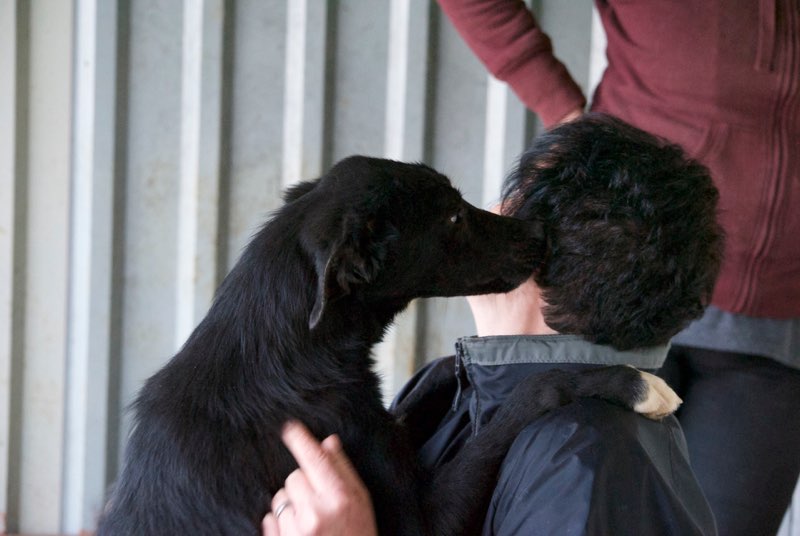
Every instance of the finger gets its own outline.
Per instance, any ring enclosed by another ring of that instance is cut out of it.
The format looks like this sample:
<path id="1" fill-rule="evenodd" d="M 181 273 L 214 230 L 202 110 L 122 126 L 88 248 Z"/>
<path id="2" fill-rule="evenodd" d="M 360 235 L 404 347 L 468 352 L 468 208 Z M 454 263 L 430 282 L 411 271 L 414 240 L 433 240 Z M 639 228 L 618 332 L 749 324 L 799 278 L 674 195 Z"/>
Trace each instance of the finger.
<path id="1" fill-rule="evenodd" d="M 281 511 L 273 513 L 278 530 L 277 534 L 281 536 L 294 536 L 300 533 L 297 526 L 298 514 L 293 503 L 289 502 Z"/>
<path id="2" fill-rule="evenodd" d="M 277 520 L 272 512 L 268 512 L 265 516 L 262 521 L 262 536 L 279 536 L 280 534 L 278 525 Z"/>
<path id="3" fill-rule="evenodd" d="M 295 534 L 296 530 L 294 523 L 294 519 L 296 512 L 295 508 L 285 488 L 281 488 L 273 497 L 271 505 L 271 511 L 264 519 L 264 523 L 275 523 L 270 526 L 275 530 L 274 534 L 284 536 Z M 273 522 L 266 518 L 271 517 Z"/>
<path id="4" fill-rule="evenodd" d="M 282 437 L 284 442 L 305 474 L 312 488 L 322 491 L 338 483 L 340 479 L 335 466 L 330 459 L 330 453 L 323 449 L 321 445 L 305 426 L 293 420 L 284 426 Z"/>
<path id="5" fill-rule="evenodd" d="M 329 459 L 339 479 L 345 483 L 352 484 L 360 482 L 360 478 L 351 461 L 347 456 L 343 448 L 341 441 L 337 435 L 331 435 L 323 440 L 320 447 L 329 455 Z"/>
<path id="6" fill-rule="evenodd" d="M 312 504 L 316 495 L 316 491 L 309 482 L 303 470 L 299 469 L 292 472 L 287 478 L 284 485 L 288 499 L 295 505 Z"/>
<path id="7" fill-rule="evenodd" d="M 342 466 L 343 465 L 348 467 L 352 464 L 344 451 L 341 441 L 338 436 L 334 434 L 324 439 L 320 445 L 323 451 L 327 453 L 330 460 L 334 465 Z"/>
<path id="8" fill-rule="evenodd" d="M 342 450 L 342 445 L 338 435 L 334 434 L 329 436 L 322 441 L 321 446 L 322 449 L 330 453 L 334 453 Z"/>
<path id="9" fill-rule="evenodd" d="M 281 487 L 275 494 L 272 499 L 271 504 L 271 510 L 273 513 L 283 504 L 290 500 L 288 495 L 285 489 Z"/>

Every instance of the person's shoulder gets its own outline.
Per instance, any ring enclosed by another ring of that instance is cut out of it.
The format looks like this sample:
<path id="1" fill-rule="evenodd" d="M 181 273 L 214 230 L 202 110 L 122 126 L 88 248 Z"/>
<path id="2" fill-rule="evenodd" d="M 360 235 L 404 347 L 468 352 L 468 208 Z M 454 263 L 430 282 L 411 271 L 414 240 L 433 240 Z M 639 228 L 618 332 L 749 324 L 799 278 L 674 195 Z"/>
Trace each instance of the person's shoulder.
<path id="1" fill-rule="evenodd" d="M 530 423 L 518 436 L 510 448 L 502 465 L 487 518 L 496 534 L 522 533 L 540 526 L 558 527 L 553 531 L 542 531 L 543 534 L 569 533 L 586 534 L 585 527 L 597 504 L 596 489 L 598 476 L 620 472 L 617 466 L 623 458 L 616 455 L 616 449 L 636 450 L 635 425 L 626 413 L 633 413 L 600 400 L 582 399 L 552 411 Z"/>
<path id="2" fill-rule="evenodd" d="M 552 457 L 579 456 L 584 464 L 591 466 L 618 460 L 623 451 L 629 462 L 647 448 L 652 436 L 668 441 L 674 441 L 677 421 L 671 417 L 658 421 L 649 420 L 630 410 L 598 399 L 585 398 L 559 408 L 532 422 L 520 433 L 509 451 L 509 458 L 516 454 L 523 460 L 528 460 L 527 452 L 535 452 L 539 460 L 548 460 Z"/>
<path id="3" fill-rule="evenodd" d="M 458 387 L 458 383 L 456 378 L 454 357 L 450 356 L 436 360 L 426 365 L 410 379 L 400 391 L 389 408 L 399 424 L 403 425 L 409 440 L 416 450 L 420 448 L 431 436 L 451 409 Z"/>
<path id="4" fill-rule="evenodd" d="M 675 417 L 653 421 L 624 408 L 596 399 L 581 399 L 533 421 L 520 433 L 508 452 L 500 472 L 487 519 L 497 534 L 514 534 L 532 531 L 543 534 L 587 534 L 610 533 L 622 535 L 668 534 L 664 527 L 680 527 L 679 534 L 715 534 L 713 517 L 694 477 L 685 454 L 685 440 Z M 543 526 L 549 526 L 554 530 L 537 532 Z"/>
<path id="5" fill-rule="evenodd" d="M 410 409 L 424 403 L 432 396 L 446 396 L 455 389 L 457 383 L 455 373 L 455 356 L 447 356 L 432 361 L 420 368 L 398 392 L 389 409 L 397 415 L 401 415 Z"/>

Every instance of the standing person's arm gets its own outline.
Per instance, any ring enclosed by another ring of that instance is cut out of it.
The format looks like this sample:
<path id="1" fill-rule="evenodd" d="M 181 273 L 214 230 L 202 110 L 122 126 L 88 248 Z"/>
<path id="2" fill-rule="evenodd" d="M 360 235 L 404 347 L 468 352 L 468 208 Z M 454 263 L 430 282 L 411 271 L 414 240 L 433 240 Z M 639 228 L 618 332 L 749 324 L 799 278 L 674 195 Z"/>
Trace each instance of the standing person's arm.
<path id="1" fill-rule="evenodd" d="M 453 25 L 475 54 L 495 77 L 508 83 L 526 106 L 540 117 L 546 127 L 577 117 L 585 106 L 586 100 L 579 87 L 559 60 L 554 56 L 550 39 L 540 29 L 533 15 L 521 0 L 437 0 L 441 7 Z"/>

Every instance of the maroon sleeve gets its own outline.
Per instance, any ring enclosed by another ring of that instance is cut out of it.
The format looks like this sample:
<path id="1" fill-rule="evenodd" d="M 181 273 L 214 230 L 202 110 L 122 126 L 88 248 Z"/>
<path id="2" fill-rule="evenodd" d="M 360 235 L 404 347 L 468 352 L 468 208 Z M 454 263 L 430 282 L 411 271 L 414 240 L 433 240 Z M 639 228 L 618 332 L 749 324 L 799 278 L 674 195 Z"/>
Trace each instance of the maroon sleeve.
<path id="1" fill-rule="evenodd" d="M 550 40 L 539 28 L 535 19 L 522 0 L 438 0 L 441 7 L 459 33 L 475 54 L 495 77 L 508 83 L 526 106 L 539 115 L 545 126 L 553 125 L 573 110 L 585 107 L 586 100 L 581 91 L 562 63 L 554 57 Z"/>

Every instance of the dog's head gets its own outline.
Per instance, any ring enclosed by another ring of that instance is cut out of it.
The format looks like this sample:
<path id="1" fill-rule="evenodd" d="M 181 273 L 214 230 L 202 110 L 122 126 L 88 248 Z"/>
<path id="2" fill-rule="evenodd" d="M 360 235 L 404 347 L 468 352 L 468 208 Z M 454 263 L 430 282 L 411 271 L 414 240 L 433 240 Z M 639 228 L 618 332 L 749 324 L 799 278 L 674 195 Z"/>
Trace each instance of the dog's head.
<path id="1" fill-rule="evenodd" d="M 366 157 L 354 156 L 339 162 L 321 179 L 300 184 L 286 192 L 285 200 L 304 212 L 306 222 L 301 239 L 304 248 L 314 259 L 318 277 L 316 297 L 310 319 L 312 329 L 320 322 L 328 308 L 343 297 L 351 296 L 368 305 L 397 312 L 415 297 L 470 295 L 510 291 L 531 276 L 541 258 L 544 240 L 541 224 L 499 216 L 476 208 L 466 202 L 446 177 L 427 166 Z"/>

